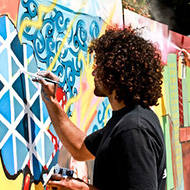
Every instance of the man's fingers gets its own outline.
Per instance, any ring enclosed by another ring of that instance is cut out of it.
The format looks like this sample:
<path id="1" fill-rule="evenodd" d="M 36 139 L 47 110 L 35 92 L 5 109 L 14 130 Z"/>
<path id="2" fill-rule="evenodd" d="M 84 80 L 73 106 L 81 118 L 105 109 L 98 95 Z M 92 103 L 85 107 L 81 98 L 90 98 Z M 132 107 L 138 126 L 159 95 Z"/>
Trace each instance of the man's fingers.
<path id="1" fill-rule="evenodd" d="M 55 81 L 59 82 L 59 77 L 53 73 L 49 71 L 40 71 L 36 73 L 38 75 L 42 77 L 48 78 Z"/>
<path id="2" fill-rule="evenodd" d="M 46 85 L 47 84 L 45 80 L 41 77 L 40 76 L 38 77 L 32 78 L 32 81 L 40 83 L 42 85 Z"/>
<path id="3" fill-rule="evenodd" d="M 66 178 L 62 177 L 60 176 L 62 175 L 52 175 L 52 176 L 48 182 L 47 185 L 48 187 L 52 187 L 56 188 L 63 187 L 61 188 L 66 187 L 68 186 L 68 182 Z"/>

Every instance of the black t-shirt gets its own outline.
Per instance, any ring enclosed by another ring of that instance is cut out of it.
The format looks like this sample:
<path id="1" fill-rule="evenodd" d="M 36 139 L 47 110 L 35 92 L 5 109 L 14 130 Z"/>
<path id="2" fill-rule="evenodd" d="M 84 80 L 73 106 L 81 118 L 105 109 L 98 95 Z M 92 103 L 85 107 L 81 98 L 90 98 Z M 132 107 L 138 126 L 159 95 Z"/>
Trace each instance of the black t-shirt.
<path id="1" fill-rule="evenodd" d="M 93 182 L 94 186 L 102 190 L 153 190 L 164 190 L 166 182 L 166 153 L 163 133 L 158 119 L 155 113 L 151 109 L 147 108 L 145 109 L 138 105 L 135 108 L 131 109 L 124 108 L 118 111 L 113 111 L 112 119 L 110 119 L 105 127 L 97 131 L 86 137 L 85 144 L 89 151 L 95 156 L 94 173 L 94 177 Z"/>

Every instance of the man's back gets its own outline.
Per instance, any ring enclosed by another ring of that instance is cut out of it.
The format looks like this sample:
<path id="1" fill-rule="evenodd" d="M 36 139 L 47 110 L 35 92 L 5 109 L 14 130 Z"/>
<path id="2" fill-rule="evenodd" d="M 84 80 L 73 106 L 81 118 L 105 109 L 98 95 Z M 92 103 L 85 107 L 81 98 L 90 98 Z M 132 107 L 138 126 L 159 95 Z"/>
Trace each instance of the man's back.
<path id="1" fill-rule="evenodd" d="M 165 148 L 163 133 L 158 119 L 154 112 L 148 108 L 146 110 L 140 106 L 136 106 L 136 108 L 132 110 L 126 110 L 125 114 L 119 110 L 110 120 L 114 120 L 118 117 L 118 122 L 114 127 L 111 123 L 114 121 L 108 122 L 107 126 L 103 129 L 102 138 L 103 139 L 100 143 L 96 153 L 96 156 L 94 172 L 94 185 L 102 189 L 131 189 L 129 188 L 145 190 L 146 189 L 164 189 L 165 185 L 165 179 L 163 179 L 163 174 L 166 167 Z M 88 142 L 86 144 L 88 148 Z"/>

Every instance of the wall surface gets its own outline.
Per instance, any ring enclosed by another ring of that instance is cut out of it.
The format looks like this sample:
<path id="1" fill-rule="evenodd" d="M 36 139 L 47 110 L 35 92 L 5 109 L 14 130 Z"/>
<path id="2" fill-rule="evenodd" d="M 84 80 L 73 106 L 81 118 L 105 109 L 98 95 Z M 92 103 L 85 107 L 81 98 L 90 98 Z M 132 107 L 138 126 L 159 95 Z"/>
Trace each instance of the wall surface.
<path id="1" fill-rule="evenodd" d="M 39 70 L 50 70 L 60 77 L 60 86 L 57 92 L 57 98 L 73 122 L 88 135 L 98 129 L 103 127 L 111 115 L 111 109 L 107 99 L 96 98 L 93 94 L 93 78 L 91 74 L 92 70 L 93 56 L 86 51 L 92 39 L 102 35 L 107 25 L 112 25 L 116 23 L 121 26 L 130 24 L 134 27 L 144 27 L 142 35 L 157 45 L 161 51 L 164 65 L 163 96 L 159 101 L 159 106 L 151 108 L 158 114 L 165 137 L 167 153 L 167 189 L 186 190 L 190 189 L 190 184 L 188 178 L 190 174 L 189 151 L 190 129 L 190 90 L 188 86 L 190 82 L 190 68 L 183 68 L 181 58 L 178 54 L 181 48 L 190 50 L 190 38 L 168 30 L 167 26 L 141 16 L 128 10 L 122 10 L 121 1 L 115 0 L 85 0 L 32 0 L 10 1 L 0 0 L 0 84 L 0 189 L 6 189 L 41 190 L 44 177 L 56 162 L 62 166 L 77 170 L 77 175 L 84 180 L 92 182 L 93 162 L 76 162 L 62 145 L 54 130 L 40 93 L 40 85 L 32 82 L 32 76 L 25 73 L 27 72 L 34 73 Z"/>

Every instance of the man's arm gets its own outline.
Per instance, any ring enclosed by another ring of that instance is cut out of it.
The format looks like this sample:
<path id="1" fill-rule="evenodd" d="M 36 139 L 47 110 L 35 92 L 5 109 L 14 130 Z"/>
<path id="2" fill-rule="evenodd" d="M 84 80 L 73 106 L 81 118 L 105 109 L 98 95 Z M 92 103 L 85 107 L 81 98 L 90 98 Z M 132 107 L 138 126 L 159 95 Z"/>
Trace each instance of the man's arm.
<path id="1" fill-rule="evenodd" d="M 78 160 L 79 161 L 83 161 L 87 160 L 94 159 L 94 157 L 88 150 L 85 145 L 84 141 L 86 136 L 78 127 L 73 124 L 57 100 L 56 97 L 57 84 L 51 83 L 44 80 L 43 77 L 45 77 L 58 82 L 59 78 L 55 75 L 52 73 L 48 71 L 43 71 L 38 73 L 39 77 L 40 78 L 34 80 L 42 85 L 42 98 L 46 106 L 51 120 L 55 130 L 59 138 L 63 144 L 72 155 L 74 159 Z"/>

